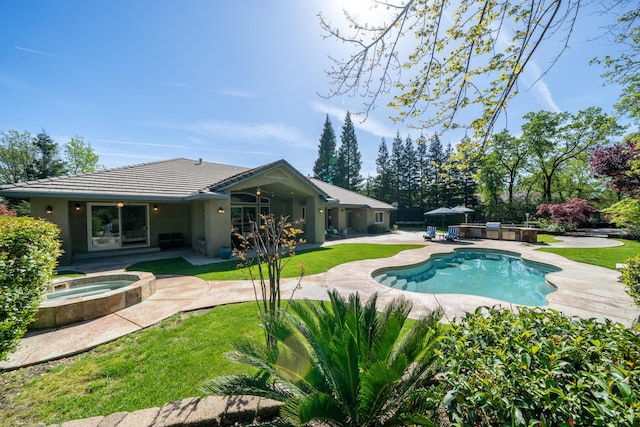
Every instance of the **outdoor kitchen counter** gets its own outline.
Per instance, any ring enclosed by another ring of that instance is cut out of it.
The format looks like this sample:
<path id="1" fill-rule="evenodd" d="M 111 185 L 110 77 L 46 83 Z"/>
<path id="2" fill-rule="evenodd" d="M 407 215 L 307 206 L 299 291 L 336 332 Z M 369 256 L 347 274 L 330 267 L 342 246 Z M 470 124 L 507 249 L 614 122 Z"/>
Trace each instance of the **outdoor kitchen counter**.
<path id="1" fill-rule="evenodd" d="M 482 238 L 502 240 L 523 241 L 523 242 L 536 243 L 538 230 L 536 228 L 513 226 L 506 226 L 499 223 L 488 223 L 484 225 L 478 224 L 461 224 L 459 230 L 459 236 L 462 238 Z"/>

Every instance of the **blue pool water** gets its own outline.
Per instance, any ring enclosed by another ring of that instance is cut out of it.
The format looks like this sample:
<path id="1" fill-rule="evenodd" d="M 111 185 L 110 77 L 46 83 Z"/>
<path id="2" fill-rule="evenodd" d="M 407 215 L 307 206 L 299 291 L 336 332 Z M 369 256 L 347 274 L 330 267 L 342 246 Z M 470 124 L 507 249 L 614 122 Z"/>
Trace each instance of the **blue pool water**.
<path id="1" fill-rule="evenodd" d="M 528 306 L 543 306 L 547 304 L 546 296 L 557 289 L 545 280 L 546 273 L 559 271 L 561 269 L 545 264 L 535 263 L 523 260 L 516 254 L 498 251 L 468 250 L 462 249 L 449 254 L 431 256 L 429 260 L 419 265 L 405 268 L 395 268 L 377 271 L 374 278 L 380 283 L 393 288 L 408 291 L 433 294 L 464 294 L 489 297 L 503 301 Z"/>
<path id="2" fill-rule="evenodd" d="M 127 286 L 135 282 L 135 280 L 109 280 L 101 282 L 76 286 L 48 293 L 46 296 L 46 300 L 51 301 L 60 301 L 80 297 L 85 297 L 104 293 Z"/>

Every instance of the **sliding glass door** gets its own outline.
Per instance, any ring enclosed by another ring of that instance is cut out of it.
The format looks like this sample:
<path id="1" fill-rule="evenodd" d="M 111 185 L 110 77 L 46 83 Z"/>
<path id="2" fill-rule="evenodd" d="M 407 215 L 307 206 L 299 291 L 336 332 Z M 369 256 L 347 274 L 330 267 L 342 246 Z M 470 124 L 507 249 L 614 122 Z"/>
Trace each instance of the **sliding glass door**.
<path id="1" fill-rule="evenodd" d="M 149 241 L 148 218 L 148 204 L 132 204 L 119 207 L 114 204 L 88 204 L 89 251 L 116 249 L 133 246 L 148 246 Z"/>

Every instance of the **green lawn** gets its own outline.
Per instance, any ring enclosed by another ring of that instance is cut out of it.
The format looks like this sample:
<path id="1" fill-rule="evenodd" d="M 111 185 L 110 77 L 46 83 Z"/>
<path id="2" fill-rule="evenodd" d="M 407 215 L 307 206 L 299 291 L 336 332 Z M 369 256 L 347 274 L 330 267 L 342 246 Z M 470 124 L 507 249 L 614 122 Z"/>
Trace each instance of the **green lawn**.
<path id="1" fill-rule="evenodd" d="M 206 379 L 221 375 L 240 372 L 244 367 L 229 362 L 224 356 L 234 338 L 242 335 L 262 339 L 255 303 L 245 303 L 218 307 L 199 315 L 179 314 L 157 325 L 129 335 L 79 356 L 71 363 L 58 365 L 52 368 L 41 367 L 35 376 L 32 368 L 0 373 L 1 404 L 0 409 L 0 425 L 18 425 L 42 422 L 49 424 L 121 411 L 134 411 L 189 397 L 202 395 L 199 388 Z M 356 260 L 389 257 L 403 250 L 422 247 L 417 245 L 341 244 L 297 253 L 284 273 L 290 277 L 298 275 L 297 264 L 305 264 L 306 274 L 320 273 L 338 264 Z M 194 275 L 209 280 L 222 280 L 246 277 L 246 271 L 236 268 L 238 261 L 232 261 L 201 266 L 192 266 L 181 259 L 174 259 L 142 263 L 131 266 L 130 270 L 150 271 L 156 274 Z M 625 246 L 611 248 L 579 249 L 544 247 L 538 250 L 553 252 L 576 261 L 614 268 L 615 264 L 640 253 L 640 242 L 621 240 Z M 553 243 L 553 235 L 542 239 L 544 243 Z"/>
<path id="2" fill-rule="evenodd" d="M 201 315 L 179 314 L 153 327 L 131 334 L 79 356 L 73 363 L 48 369 L 39 376 L 30 375 L 22 385 L 30 368 L 0 373 L 0 384 L 8 385 L 3 392 L 3 403 L 0 407 L 0 425 L 27 425 L 42 421 L 48 425 L 76 419 L 160 406 L 168 402 L 203 395 L 199 388 L 205 380 L 215 376 L 246 371 L 244 366 L 232 363 L 223 354 L 229 350 L 231 341 L 239 336 L 262 338 L 258 322 L 256 306 L 254 302 L 217 307 Z"/>
<path id="3" fill-rule="evenodd" d="M 283 271 L 282 277 L 297 277 L 300 273 L 300 264 L 304 265 L 305 275 L 310 275 L 324 272 L 337 265 L 358 260 L 384 258 L 392 256 L 403 250 L 419 248 L 423 245 L 410 245 L 358 244 L 345 243 L 299 252 L 293 257 Z M 209 264 L 201 266 L 193 266 L 182 258 L 143 262 L 128 267 L 128 271 L 148 271 L 158 275 L 185 275 L 194 276 L 207 280 L 247 280 L 249 276 L 246 268 L 238 268 L 239 261 L 235 260 Z"/>
<path id="4" fill-rule="evenodd" d="M 640 242 L 636 241 L 620 239 L 613 239 L 623 243 L 623 246 L 604 248 L 562 248 L 544 247 L 537 250 L 558 254 L 571 260 L 599 266 L 612 269 L 615 269 L 616 263 L 625 263 L 628 258 L 636 256 L 640 254 Z"/>

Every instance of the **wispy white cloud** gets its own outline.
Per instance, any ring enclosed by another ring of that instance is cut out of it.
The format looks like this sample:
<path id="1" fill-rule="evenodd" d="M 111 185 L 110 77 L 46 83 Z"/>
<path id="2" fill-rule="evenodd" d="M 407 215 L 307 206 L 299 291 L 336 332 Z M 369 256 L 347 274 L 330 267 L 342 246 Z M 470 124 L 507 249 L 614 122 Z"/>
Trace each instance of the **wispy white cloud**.
<path id="1" fill-rule="evenodd" d="M 533 81 L 531 87 L 534 91 L 534 95 L 539 101 L 545 105 L 552 111 L 558 113 L 562 111 L 556 103 L 548 86 L 543 79 L 541 70 L 535 61 L 530 61 L 527 65 L 529 66 L 525 72 L 527 79 Z"/>
<path id="2" fill-rule="evenodd" d="M 26 48 L 18 46 L 14 46 L 15 49 L 35 54 L 41 55 L 58 58 L 61 59 L 68 59 L 70 58 L 64 56 L 48 52 L 47 52 L 31 49 Z"/>
<path id="3" fill-rule="evenodd" d="M 292 146 L 312 148 L 314 144 L 308 142 L 302 134 L 295 128 L 279 123 L 247 123 L 213 120 L 203 120 L 198 122 L 184 123 L 156 122 L 145 122 L 146 125 L 163 128 L 181 131 L 185 131 L 211 139 L 219 139 L 226 142 L 233 141 L 241 141 L 257 143 L 269 142 L 275 140 L 281 141 L 287 143 Z"/>
<path id="4" fill-rule="evenodd" d="M 224 89 L 217 91 L 218 94 L 226 96 L 245 98 L 257 98 L 257 94 L 254 93 L 249 91 L 233 89 Z"/>
<path id="5" fill-rule="evenodd" d="M 352 113 L 352 121 L 355 128 L 362 130 L 376 136 L 388 138 L 393 138 L 397 132 L 394 129 L 382 123 L 378 120 L 370 116 L 363 121 L 357 116 Z M 327 114 L 343 123 L 347 110 L 327 103 L 314 101 L 310 105 L 313 110 Z"/>
<path id="6" fill-rule="evenodd" d="M 145 146 L 150 147 L 169 148 L 186 149 L 190 147 L 186 145 L 161 144 L 157 143 L 144 142 L 124 141 L 120 140 L 104 139 L 94 139 L 91 141 L 99 142 L 103 142 L 111 144 L 127 145 L 132 146 Z"/>

